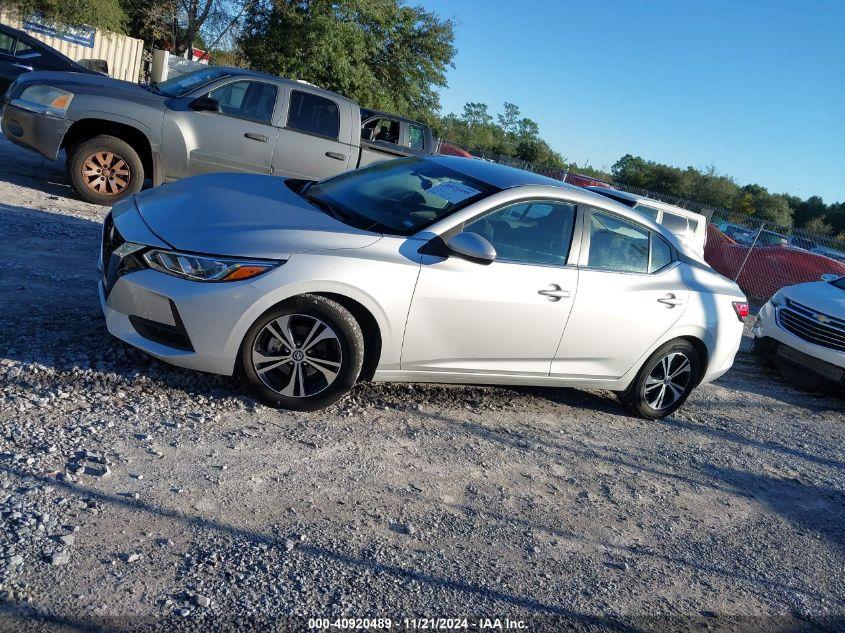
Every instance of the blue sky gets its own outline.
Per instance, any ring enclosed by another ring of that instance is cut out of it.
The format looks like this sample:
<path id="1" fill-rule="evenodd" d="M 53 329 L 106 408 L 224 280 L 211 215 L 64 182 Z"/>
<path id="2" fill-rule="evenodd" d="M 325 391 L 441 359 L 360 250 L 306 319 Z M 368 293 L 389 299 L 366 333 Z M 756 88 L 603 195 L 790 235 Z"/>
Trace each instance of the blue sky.
<path id="1" fill-rule="evenodd" d="M 845 201 L 845 1 L 711 0 L 570 2 L 551 0 L 408 0 L 455 20 L 457 55 L 440 98 L 444 112 L 460 112 L 467 101 L 485 101 L 496 114 L 505 100 L 516 103 L 525 115 L 539 123 L 543 137 L 568 159 L 607 169 L 624 153 L 683 167 L 715 165 L 719 172 L 733 176 L 740 185 L 755 181 L 773 191 L 802 196 L 821 194 L 826 202 Z"/>

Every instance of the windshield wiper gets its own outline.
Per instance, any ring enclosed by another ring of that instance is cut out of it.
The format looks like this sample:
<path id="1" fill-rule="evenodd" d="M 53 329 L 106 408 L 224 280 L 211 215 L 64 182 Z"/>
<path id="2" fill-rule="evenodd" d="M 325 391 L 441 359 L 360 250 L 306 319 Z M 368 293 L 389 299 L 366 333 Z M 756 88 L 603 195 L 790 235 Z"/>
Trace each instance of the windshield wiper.
<path id="1" fill-rule="evenodd" d="M 302 194 L 305 199 L 322 210 L 335 219 L 348 224 L 348 217 L 326 201 L 313 195 L 311 195 L 307 194 Z"/>

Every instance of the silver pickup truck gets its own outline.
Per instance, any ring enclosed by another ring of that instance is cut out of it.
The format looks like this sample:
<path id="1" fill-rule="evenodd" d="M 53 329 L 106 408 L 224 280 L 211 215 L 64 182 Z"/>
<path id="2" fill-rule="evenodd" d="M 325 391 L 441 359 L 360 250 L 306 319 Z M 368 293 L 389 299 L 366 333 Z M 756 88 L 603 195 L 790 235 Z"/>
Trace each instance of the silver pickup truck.
<path id="1" fill-rule="evenodd" d="M 364 109 L 348 98 L 304 82 L 286 79 L 239 68 L 209 67 L 149 87 L 100 76 L 68 72 L 28 72 L 11 85 L 3 100 L 2 131 L 8 139 L 54 160 L 66 149 L 68 175 L 79 196 L 90 202 L 109 205 L 141 189 L 146 178 L 154 185 L 197 174 L 225 171 L 249 172 L 312 180 L 321 179 L 379 161 L 403 156 L 433 153 L 433 136 L 426 125 L 389 114 Z"/>

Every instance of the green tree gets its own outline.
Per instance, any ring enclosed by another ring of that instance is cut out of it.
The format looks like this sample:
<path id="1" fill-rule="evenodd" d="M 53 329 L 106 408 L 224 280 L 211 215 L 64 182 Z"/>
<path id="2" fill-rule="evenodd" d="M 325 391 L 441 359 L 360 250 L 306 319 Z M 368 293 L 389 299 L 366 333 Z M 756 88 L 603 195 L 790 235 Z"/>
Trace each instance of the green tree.
<path id="1" fill-rule="evenodd" d="M 815 216 L 803 225 L 803 229 L 808 232 L 816 235 L 825 236 L 831 236 L 834 232 L 833 226 L 829 223 L 824 215 L 818 215 L 820 216 Z"/>
<path id="2" fill-rule="evenodd" d="M 438 87 L 446 86 L 446 71 L 455 55 L 453 23 L 419 7 L 409 7 L 400 0 L 261 0 L 249 8 L 239 43 L 252 67 L 272 74 L 306 80 L 348 96 L 367 106 L 383 109 L 432 122 L 439 107 Z"/>
<path id="3" fill-rule="evenodd" d="M 96 2 L 88 2 L 84 0 L 1 0 L 0 7 L 12 13 L 24 16 L 34 13 L 40 13 L 49 21 L 62 25 L 80 26 L 85 25 L 95 27 L 104 31 L 123 32 L 126 19 L 126 15 L 121 4 L 120 0 L 103 0 Z"/>

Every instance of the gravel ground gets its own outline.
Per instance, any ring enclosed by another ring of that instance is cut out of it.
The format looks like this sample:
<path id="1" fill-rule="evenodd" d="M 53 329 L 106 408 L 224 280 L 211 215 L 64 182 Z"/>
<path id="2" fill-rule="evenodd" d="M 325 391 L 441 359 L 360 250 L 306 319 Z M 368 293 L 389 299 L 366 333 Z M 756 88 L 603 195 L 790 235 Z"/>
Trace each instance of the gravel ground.
<path id="1" fill-rule="evenodd" d="M 630 418 L 609 393 L 573 390 L 361 384 L 352 395 L 325 412 L 293 413 L 267 409 L 250 398 L 234 380 L 170 368 L 108 336 L 96 300 L 96 261 L 100 224 L 106 210 L 75 200 L 60 167 L 0 140 L 0 513 L 0 628 L 17 630 L 234 629 L 307 626 L 307 617 L 418 617 L 469 617 L 471 628 L 485 618 L 521 620 L 529 630 L 840 630 L 845 624 L 845 431 L 842 400 L 800 392 L 744 352 L 729 375 L 696 391 L 677 415 L 655 422 Z"/>

